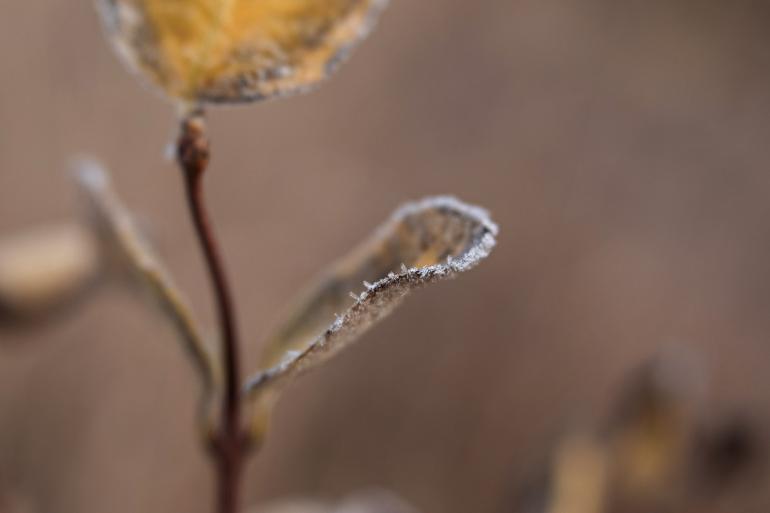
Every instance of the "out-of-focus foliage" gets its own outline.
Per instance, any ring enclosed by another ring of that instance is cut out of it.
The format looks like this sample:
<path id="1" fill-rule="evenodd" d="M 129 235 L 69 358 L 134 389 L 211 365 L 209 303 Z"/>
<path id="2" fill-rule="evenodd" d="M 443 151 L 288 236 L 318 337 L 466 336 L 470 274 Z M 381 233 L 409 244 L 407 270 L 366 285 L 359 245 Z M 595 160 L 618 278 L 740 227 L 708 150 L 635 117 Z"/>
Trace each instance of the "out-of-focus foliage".
<path id="1" fill-rule="evenodd" d="M 98 250 L 90 233 L 77 223 L 61 223 L 0 239 L 0 322 L 22 322 L 46 315 L 75 301 L 95 278 L 99 269 Z"/>
<path id="2" fill-rule="evenodd" d="M 714 499 L 738 476 L 746 472 L 758 459 L 754 435 L 742 420 L 731 419 L 716 427 L 709 424 L 704 415 L 705 402 L 702 370 L 688 357 L 686 363 L 682 358 L 669 356 L 651 362 L 628 379 L 606 421 L 596 423 L 593 430 L 582 428 L 567 433 L 557 444 L 543 487 L 537 490 L 528 490 L 514 510 L 518 513 L 606 513 L 617 511 L 632 513 L 662 513 L 688 511 Z"/>
<path id="3" fill-rule="evenodd" d="M 198 327 L 187 301 L 144 236 L 140 232 L 129 212 L 123 205 L 111 185 L 108 175 L 99 165 L 91 161 L 83 161 L 79 167 L 76 176 L 88 209 L 91 225 L 100 243 L 105 260 L 116 272 L 130 278 L 130 283 L 140 286 L 173 324 L 198 368 L 203 382 L 209 387 L 219 380 L 218 357 L 209 340 L 205 339 L 202 330 Z"/>
<path id="4" fill-rule="evenodd" d="M 247 513 L 417 513 L 417 510 L 393 494 L 382 491 L 363 491 L 350 496 L 337 503 L 310 500 L 306 499 L 286 500 L 264 505 Z"/>

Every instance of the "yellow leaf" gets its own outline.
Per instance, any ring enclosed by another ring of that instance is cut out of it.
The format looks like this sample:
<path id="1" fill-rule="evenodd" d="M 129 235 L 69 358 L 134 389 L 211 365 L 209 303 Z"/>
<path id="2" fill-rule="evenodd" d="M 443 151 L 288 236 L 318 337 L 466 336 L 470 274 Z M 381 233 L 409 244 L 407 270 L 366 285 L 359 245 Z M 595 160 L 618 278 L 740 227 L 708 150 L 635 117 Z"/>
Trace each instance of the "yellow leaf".
<path id="1" fill-rule="evenodd" d="M 325 78 L 347 53 L 349 49 L 369 32 L 387 0 L 98 0 L 108 32 L 123 57 L 169 95 L 187 102 L 237 102 L 262 99 L 306 90 Z"/>

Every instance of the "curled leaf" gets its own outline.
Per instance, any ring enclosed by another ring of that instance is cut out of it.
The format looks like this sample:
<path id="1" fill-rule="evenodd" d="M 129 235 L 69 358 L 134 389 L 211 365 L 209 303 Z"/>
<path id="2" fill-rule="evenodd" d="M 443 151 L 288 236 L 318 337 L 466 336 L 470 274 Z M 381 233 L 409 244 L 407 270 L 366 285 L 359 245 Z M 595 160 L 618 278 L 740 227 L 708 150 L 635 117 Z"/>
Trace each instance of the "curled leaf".
<path id="1" fill-rule="evenodd" d="M 98 236 L 105 260 L 112 263 L 114 268 L 123 272 L 148 293 L 158 307 L 172 323 L 200 373 L 209 394 L 220 379 L 220 371 L 216 354 L 204 339 L 188 304 L 152 249 L 137 228 L 131 216 L 113 190 L 106 172 L 97 163 L 86 161 L 79 164 L 76 174 L 77 181 L 89 207 L 90 217 L 94 229 Z"/>
<path id="2" fill-rule="evenodd" d="M 90 233 L 77 223 L 62 223 L 25 232 L 0 240 L 0 319 L 15 323 L 33 319 L 37 320 L 75 301 L 90 285 L 98 274 L 99 263 L 97 246 Z"/>
<path id="3" fill-rule="evenodd" d="M 188 102 L 240 102 L 261 99 L 304 91 L 324 79 L 343 59 L 354 45 L 368 34 L 386 1 L 382 0 L 98 0 L 107 30 L 119 53 L 131 66 L 141 72 L 170 96 Z"/>
<path id="4" fill-rule="evenodd" d="M 485 210 L 465 204 L 451 197 L 436 197 L 405 205 L 365 243 L 341 261 L 314 287 L 306 294 L 296 310 L 268 342 L 261 364 L 264 369 L 247 382 L 246 391 L 254 406 L 254 429 L 256 437 L 263 431 L 269 410 L 279 390 L 296 376 L 317 366 L 347 346 L 378 321 L 386 316 L 412 291 L 427 284 L 451 278 L 473 267 L 489 254 L 494 246 L 497 229 Z M 364 290 L 350 298 L 349 293 L 363 286 Z M 332 322 L 335 312 L 344 312 Z"/>

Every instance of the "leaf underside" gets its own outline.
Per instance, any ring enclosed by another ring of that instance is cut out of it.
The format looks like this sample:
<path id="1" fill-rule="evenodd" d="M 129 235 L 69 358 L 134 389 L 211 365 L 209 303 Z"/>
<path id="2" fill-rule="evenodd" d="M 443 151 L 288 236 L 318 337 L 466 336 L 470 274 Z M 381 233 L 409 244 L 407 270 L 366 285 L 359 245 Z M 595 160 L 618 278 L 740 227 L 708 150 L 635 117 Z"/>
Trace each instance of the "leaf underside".
<path id="1" fill-rule="evenodd" d="M 388 315 L 410 292 L 427 284 L 451 278 L 462 272 L 472 268 L 488 255 L 494 246 L 497 227 L 483 209 L 467 205 L 452 197 L 434 197 L 405 205 L 367 241 L 333 267 L 331 271 L 306 293 L 295 310 L 268 341 L 261 363 L 264 369 L 246 383 L 246 392 L 254 408 L 253 428 L 258 435 L 264 429 L 268 414 L 279 390 L 299 375 L 317 366 L 346 347 L 377 322 Z M 361 293 L 351 293 L 363 286 Z"/>

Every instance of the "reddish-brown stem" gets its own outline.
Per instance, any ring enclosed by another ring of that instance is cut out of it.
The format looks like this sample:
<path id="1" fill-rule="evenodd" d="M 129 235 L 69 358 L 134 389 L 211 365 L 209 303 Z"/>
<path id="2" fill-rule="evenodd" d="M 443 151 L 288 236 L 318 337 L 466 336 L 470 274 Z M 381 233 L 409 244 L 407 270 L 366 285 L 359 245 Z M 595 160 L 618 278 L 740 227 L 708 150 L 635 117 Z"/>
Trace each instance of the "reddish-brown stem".
<path id="1" fill-rule="evenodd" d="M 203 175 L 209 161 L 209 143 L 205 133 L 205 126 L 202 115 L 198 113 L 187 117 L 182 121 L 181 131 L 177 145 L 177 157 L 184 174 L 188 206 L 204 257 L 214 295 L 221 338 L 224 384 L 221 424 L 213 442 L 217 471 L 217 513 L 237 513 L 239 486 L 241 476 L 244 438 L 241 428 L 241 405 L 238 339 L 233 304 L 223 263 L 205 207 L 202 182 Z"/>

